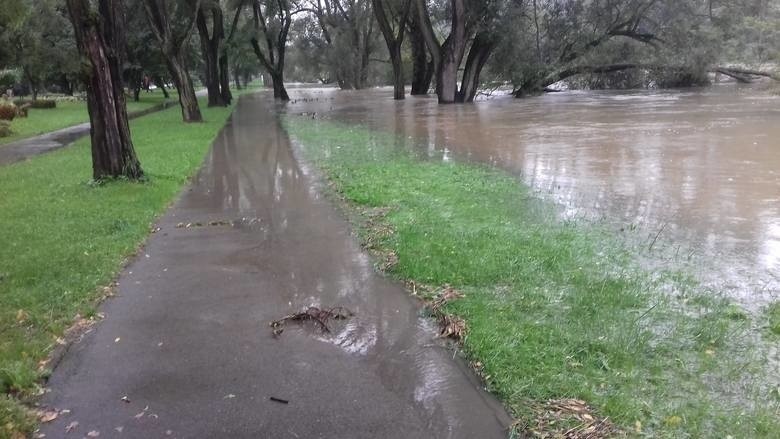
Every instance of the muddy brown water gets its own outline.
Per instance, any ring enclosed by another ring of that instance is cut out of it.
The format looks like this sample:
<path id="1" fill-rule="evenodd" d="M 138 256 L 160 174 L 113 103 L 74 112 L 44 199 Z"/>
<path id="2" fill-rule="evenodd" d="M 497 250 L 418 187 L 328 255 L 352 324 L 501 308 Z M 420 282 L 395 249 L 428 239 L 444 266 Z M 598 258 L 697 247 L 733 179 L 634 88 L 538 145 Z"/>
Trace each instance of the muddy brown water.
<path id="1" fill-rule="evenodd" d="M 518 175 L 539 193 L 558 202 L 567 216 L 605 219 L 617 229 L 632 230 L 638 246 L 648 249 L 657 234 L 653 252 L 668 262 L 689 264 L 714 291 L 725 292 L 751 308 L 778 298 L 780 287 L 780 97 L 749 87 L 722 85 L 704 89 L 679 91 L 566 92 L 519 100 L 500 96 L 471 105 L 439 106 L 433 98 L 411 97 L 403 102 L 392 102 L 390 89 L 348 92 L 331 89 L 295 89 L 288 113 L 317 113 L 317 117 L 362 124 L 398 134 L 407 144 L 445 160 L 469 160 L 495 165 Z"/>

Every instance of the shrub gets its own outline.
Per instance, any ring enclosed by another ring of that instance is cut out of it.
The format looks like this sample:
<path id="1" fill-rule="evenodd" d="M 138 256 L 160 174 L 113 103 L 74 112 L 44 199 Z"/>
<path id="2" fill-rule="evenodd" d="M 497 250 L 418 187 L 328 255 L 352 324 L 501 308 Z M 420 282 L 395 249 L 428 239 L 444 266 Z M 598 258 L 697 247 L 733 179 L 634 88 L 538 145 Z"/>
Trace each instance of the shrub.
<path id="1" fill-rule="evenodd" d="M 0 120 L 0 138 L 9 136 L 13 133 L 11 129 L 11 125 L 9 121 L 4 120 Z"/>
<path id="2" fill-rule="evenodd" d="M 24 118 L 28 117 L 28 111 L 31 105 L 28 103 L 26 103 L 21 105 L 17 105 L 17 117 Z"/>
<path id="3" fill-rule="evenodd" d="M 56 108 L 56 102 L 57 101 L 48 99 L 46 100 L 35 100 L 31 102 L 31 108 L 40 109 L 51 109 Z"/>
<path id="4" fill-rule="evenodd" d="M 11 88 L 17 83 L 18 79 L 17 75 L 14 71 L 8 70 L 0 71 L 0 94 L 6 93 L 6 90 Z"/>
<path id="5" fill-rule="evenodd" d="M 0 102 L 0 120 L 12 121 L 15 117 L 17 113 L 17 107 L 13 103 L 7 102 Z"/>

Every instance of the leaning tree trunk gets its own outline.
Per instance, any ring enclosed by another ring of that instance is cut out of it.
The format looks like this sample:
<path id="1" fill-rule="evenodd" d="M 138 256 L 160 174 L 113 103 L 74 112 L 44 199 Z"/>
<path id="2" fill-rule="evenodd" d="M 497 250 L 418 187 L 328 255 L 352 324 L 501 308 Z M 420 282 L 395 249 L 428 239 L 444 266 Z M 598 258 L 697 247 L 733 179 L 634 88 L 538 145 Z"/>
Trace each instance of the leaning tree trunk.
<path id="1" fill-rule="evenodd" d="M 77 42 L 78 49 L 88 62 L 83 69 L 91 127 L 90 133 L 93 168 L 93 178 L 98 181 L 107 178 L 123 177 L 131 179 L 139 179 L 143 177 L 143 172 L 134 150 L 129 129 L 124 92 L 121 80 L 121 48 L 117 46 L 119 41 L 123 41 L 124 24 L 121 15 L 122 5 L 119 0 L 106 0 L 100 3 L 99 13 L 91 8 L 90 0 L 67 0 L 67 5 Z"/>
<path id="2" fill-rule="evenodd" d="M 289 101 L 290 99 L 283 82 L 283 76 L 277 72 L 270 72 L 271 77 L 273 90 L 275 99 L 279 99 L 283 101 Z"/>
<path id="3" fill-rule="evenodd" d="M 461 83 L 461 87 L 457 97 L 457 102 L 473 102 L 476 96 L 479 84 L 479 79 L 481 72 L 490 56 L 494 46 L 494 43 L 488 34 L 480 32 L 475 37 L 468 55 Z"/>
<path id="4" fill-rule="evenodd" d="M 191 78 L 183 60 L 179 57 L 171 54 L 165 58 L 175 86 L 179 94 L 179 100 L 182 113 L 183 121 L 189 123 L 203 121 L 194 87 Z"/>

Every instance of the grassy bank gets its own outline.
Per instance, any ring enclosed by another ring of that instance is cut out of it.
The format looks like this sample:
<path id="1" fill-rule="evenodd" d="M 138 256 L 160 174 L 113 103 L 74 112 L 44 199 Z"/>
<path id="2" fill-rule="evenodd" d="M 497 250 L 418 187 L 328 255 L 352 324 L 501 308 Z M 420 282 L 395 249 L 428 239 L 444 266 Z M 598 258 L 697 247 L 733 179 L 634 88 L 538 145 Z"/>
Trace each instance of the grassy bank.
<path id="1" fill-rule="evenodd" d="M 177 194 L 202 161 L 208 147 L 230 113 L 230 108 L 207 108 L 201 103 L 206 123 L 183 125 L 179 106 L 131 121 L 134 144 L 149 181 L 144 183 L 113 182 L 98 186 L 91 185 L 91 161 L 88 137 L 73 146 L 12 165 L 0 167 L 0 324 L 0 438 L 9 437 L 17 430 L 29 431 L 31 421 L 23 417 L 16 399 L 25 399 L 35 393 L 41 374 L 46 373 L 47 364 L 39 362 L 45 358 L 77 316 L 88 318 L 94 315 L 97 302 L 104 293 L 101 287 L 109 283 L 125 259 L 130 256 L 147 235 L 151 224 Z"/>
<path id="2" fill-rule="evenodd" d="M 714 292 L 704 291 L 685 274 L 672 269 L 650 273 L 640 268 L 612 229 L 606 226 L 558 221 L 554 207 L 540 201 L 512 176 L 481 166 L 422 159 L 397 147 L 405 139 L 337 123 L 289 116 L 284 123 L 309 160 L 319 166 L 355 216 L 363 242 L 383 257 L 398 261 L 388 270 L 392 276 L 435 287 L 447 284 L 464 292 L 466 297 L 446 304 L 445 311 L 466 320 L 469 329 L 462 349 L 479 370 L 490 390 L 503 399 L 518 419 L 517 432 L 540 434 L 585 431 L 590 426 L 603 427 L 610 424 L 631 437 L 775 437 L 780 428 L 777 363 L 769 363 L 766 315 L 752 317 Z M 584 407 L 568 399 L 584 400 Z M 577 407 L 590 411 L 585 417 Z"/>
<path id="3" fill-rule="evenodd" d="M 28 118 L 17 118 L 11 123 L 12 135 L 7 137 L 0 137 L 0 146 L 9 143 L 26 138 L 76 125 L 89 121 L 86 101 L 66 101 L 57 101 L 57 107 L 52 109 L 28 109 Z M 162 92 L 156 91 L 151 93 L 142 93 L 138 102 L 129 99 L 127 106 L 130 113 L 144 110 L 165 102 Z M 175 93 L 171 98 L 176 99 Z"/>

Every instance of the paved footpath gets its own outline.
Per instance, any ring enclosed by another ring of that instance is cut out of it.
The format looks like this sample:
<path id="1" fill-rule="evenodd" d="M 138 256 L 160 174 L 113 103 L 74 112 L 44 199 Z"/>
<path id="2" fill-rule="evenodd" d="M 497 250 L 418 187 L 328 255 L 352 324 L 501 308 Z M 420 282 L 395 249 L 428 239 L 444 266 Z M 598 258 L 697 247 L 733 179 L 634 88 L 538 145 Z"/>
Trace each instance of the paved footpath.
<path id="1" fill-rule="evenodd" d="M 260 95 L 243 97 L 226 127 L 219 135 L 197 178 L 159 223 L 160 230 L 150 238 L 144 250 L 121 274 L 117 296 L 104 303 L 105 320 L 70 349 L 48 382 L 50 391 L 41 402 L 49 407 L 71 411 L 41 428 L 46 438 L 81 438 L 97 431 L 100 438 L 504 438 L 509 420 L 500 404 L 479 388 L 477 380 L 437 342 L 431 322 L 419 318 L 417 307 L 400 285 L 377 275 L 340 214 L 320 194 L 312 177 L 293 155 L 289 139 L 278 123 L 272 103 Z M 268 322 L 311 305 L 326 307 L 345 306 L 356 314 L 353 318 L 333 325 L 331 334 L 321 333 L 310 326 L 290 323 L 280 336 L 274 337 Z M 204 227 L 176 228 L 178 223 L 203 223 Z M 234 225 L 205 225 L 230 220 Z"/>

